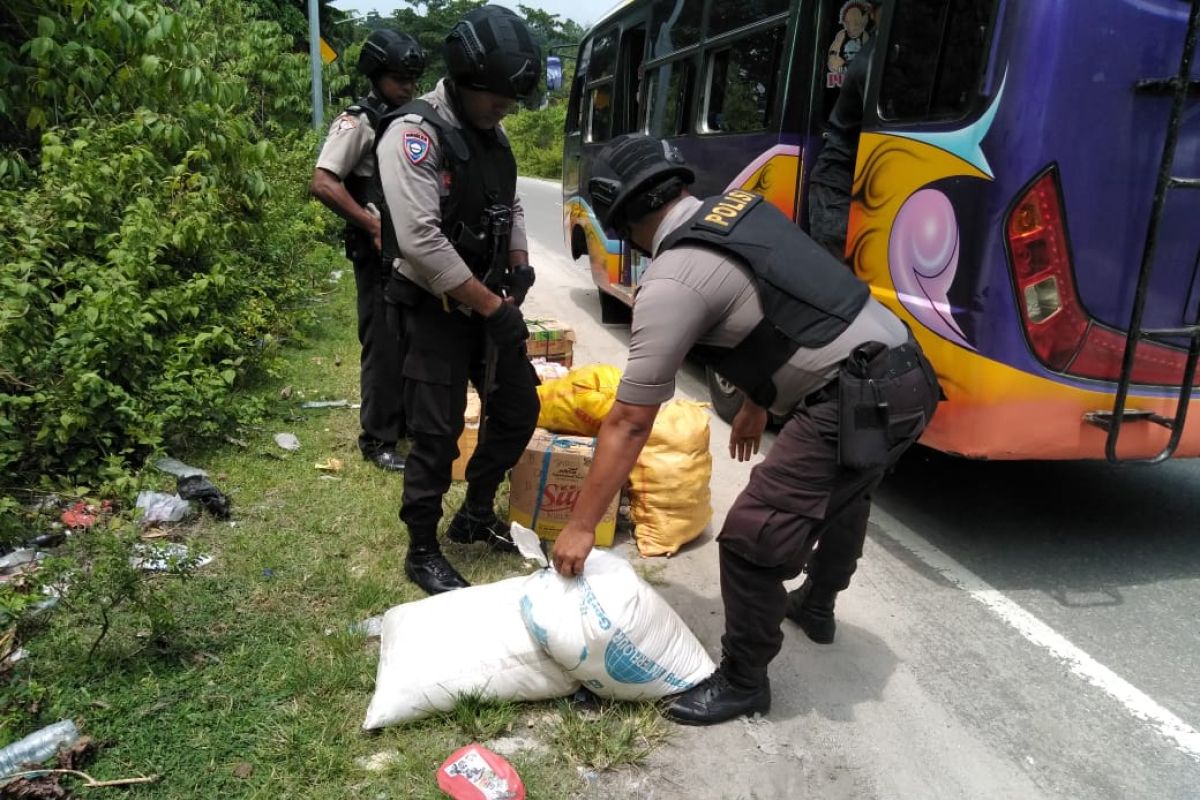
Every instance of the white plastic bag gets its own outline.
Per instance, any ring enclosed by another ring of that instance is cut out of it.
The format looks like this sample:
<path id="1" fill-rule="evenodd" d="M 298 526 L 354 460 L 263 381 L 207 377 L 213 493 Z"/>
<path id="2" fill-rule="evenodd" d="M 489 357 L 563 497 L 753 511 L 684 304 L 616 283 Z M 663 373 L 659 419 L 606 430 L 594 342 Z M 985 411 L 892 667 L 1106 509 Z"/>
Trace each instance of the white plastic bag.
<path id="1" fill-rule="evenodd" d="M 473 586 L 394 607 L 384 615 L 376 688 L 362 727 L 369 730 L 419 718 L 434 712 L 453 708 L 457 696 L 476 692 L 494 699 L 539 700 L 571 695 L 580 685 L 547 655 L 527 631 L 518 608 L 528 577 L 521 576 L 490 584 Z"/>
<path id="2" fill-rule="evenodd" d="M 712 673 L 716 666 L 678 614 L 620 556 L 601 550 L 593 550 L 586 560 L 582 576 L 568 579 L 551 570 L 543 570 L 525 580 L 520 610 L 530 633 L 565 671 L 600 696 L 626 700 L 656 699 L 689 689 Z"/>

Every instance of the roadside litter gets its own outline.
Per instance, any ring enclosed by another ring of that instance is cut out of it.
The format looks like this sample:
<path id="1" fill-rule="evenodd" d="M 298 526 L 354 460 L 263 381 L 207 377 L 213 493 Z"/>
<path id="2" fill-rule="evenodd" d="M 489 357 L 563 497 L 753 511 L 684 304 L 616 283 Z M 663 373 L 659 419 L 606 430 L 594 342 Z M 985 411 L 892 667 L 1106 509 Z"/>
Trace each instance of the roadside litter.
<path id="1" fill-rule="evenodd" d="M 140 522 L 145 526 L 162 523 L 180 522 L 193 514 L 192 506 L 189 502 L 178 495 L 154 491 L 143 490 L 138 494 L 135 505 L 139 509 L 144 510 Z"/>
<path id="2" fill-rule="evenodd" d="M 195 476 L 207 477 L 208 473 L 203 469 L 188 465 L 174 458 L 168 457 L 164 457 L 157 460 L 153 465 L 159 470 L 166 473 L 171 474 L 179 478 L 185 478 Z"/>
<path id="3" fill-rule="evenodd" d="M 516 771 L 506 759 L 477 743 L 472 743 L 454 752 L 438 769 L 437 782 L 440 789 L 454 800 L 524 800 L 526 793 L 524 785 Z"/>
<path id="4" fill-rule="evenodd" d="M 73 720 L 67 719 L 50 725 L 0 749 L 0 779 L 18 771 L 22 764 L 40 764 L 56 755 L 60 749 L 68 747 L 81 736 Z"/>
<path id="5" fill-rule="evenodd" d="M 230 518 L 231 500 L 224 494 L 203 475 L 180 476 L 177 481 L 177 492 L 182 499 L 197 502 L 216 518 L 224 520 Z"/>
<path id="6" fill-rule="evenodd" d="M 187 545 L 173 543 L 165 544 L 139 544 L 134 546 L 135 556 L 130 558 L 130 566 L 150 572 L 163 572 L 177 567 L 200 568 L 212 562 L 213 557 L 209 555 L 192 555 Z"/>
<path id="7" fill-rule="evenodd" d="M 291 433 L 278 433 L 274 435 L 274 440 L 279 447 L 285 450 L 292 451 L 300 450 L 300 443 L 297 437 Z"/>
<path id="8" fill-rule="evenodd" d="M 348 400 L 342 399 L 331 401 L 307 401 L 301 404 L 302 409 L 348 408 L 352 406 Z"/>

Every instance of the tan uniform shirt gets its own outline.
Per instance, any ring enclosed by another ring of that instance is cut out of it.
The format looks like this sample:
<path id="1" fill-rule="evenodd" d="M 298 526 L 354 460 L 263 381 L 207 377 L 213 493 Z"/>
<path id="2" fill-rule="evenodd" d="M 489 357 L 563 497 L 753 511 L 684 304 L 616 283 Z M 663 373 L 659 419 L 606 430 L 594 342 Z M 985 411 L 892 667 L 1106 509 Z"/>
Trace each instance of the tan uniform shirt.
<path id="1" fill-rule="evenodd" d="M 697 344 L 731 348 L 743 340 L 765 316 L 750 268 L 709 248 L 682 244 L 654 258 L 641 279 L 634 306 L 628 363 L 617 393 L 618 400 L 635 405 L 656 405 L 671 399 L 675 392 L 675 375 L 691 348 Z M 842 361 L 860 344 L 874 340 L 891 347 L 904 343 L 908 337 L 907 328 L 891 311 L 871 298 L 844 332 L 828 344 L 818 348 L 801 348 L 772 377 L 778 394 L 770 411 L 780 415 L 788 413 L 806 396 L 834 378 Z M 686 197 L 671 209 L 657 232 L 653 246 L 656 254 L 666 236 L 690 219 L 702 203 L 698 198 Z"/>
<path id="2" fill-rule="evenodd" d="M 375 168 L 375 158 L 373 152 L 374 130 L 365 111 L 355 114 L 344 112 L 333 120 L 319 155 L 316 166 L 335 175 L 342 181 L 351 174 L 366 177 L 373 175 Z"/>
<path id="3" fill-rule="evenodd" d="M 388 211 L 391 215 L 397 239 L 402 245 L 404 256 L 395 266 L 403 275 L 434 294 L 441 295 L 463 284 L 474 275 L 441 230 L 440 199 L 449 192 L 436 128 L 416 115 L 407 115 L 389 125 L 377 149 L 380 173 Z M 443 119 L 455 127 L 462 127 L 451 104 L 444 79 L 434 91 L 421 98 L 432 105 Z M 518 199 L 514 197 L 510 250 L 528 250 L 523 211 Z"/>

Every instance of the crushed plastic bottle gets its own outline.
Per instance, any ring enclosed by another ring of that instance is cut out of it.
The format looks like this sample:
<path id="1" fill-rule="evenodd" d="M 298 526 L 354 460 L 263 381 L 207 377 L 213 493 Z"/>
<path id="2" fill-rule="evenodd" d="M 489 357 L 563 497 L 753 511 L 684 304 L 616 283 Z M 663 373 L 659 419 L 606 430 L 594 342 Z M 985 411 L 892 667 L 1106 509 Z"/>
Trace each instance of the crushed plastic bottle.
<path id="1" fill-rule="evenodd" d="M 61 749 L 69 746 L 79 738 L 80 734 L 73 720 L 66 719 L 42 729 L 0 750 L 0 779 L 19 772 L 24 764 L 40 764 L 53 756 Z"/>

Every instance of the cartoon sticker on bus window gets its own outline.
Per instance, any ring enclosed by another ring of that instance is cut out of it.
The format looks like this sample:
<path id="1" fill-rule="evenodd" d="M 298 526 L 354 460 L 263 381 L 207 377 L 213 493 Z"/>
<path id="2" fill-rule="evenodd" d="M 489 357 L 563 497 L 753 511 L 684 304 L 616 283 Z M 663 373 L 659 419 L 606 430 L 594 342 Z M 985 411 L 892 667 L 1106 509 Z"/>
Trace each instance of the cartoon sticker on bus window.
<path id="1" fill-rule="evenodd" d="M 841 88 L 846 70 L 849 65 L 870 40 L 874 30 L 875 5 L 869 0 L 848 0 L 841 7 L 838 19 L 840 27 L 827 52 L 827 65 L 826 88 Z"/>

